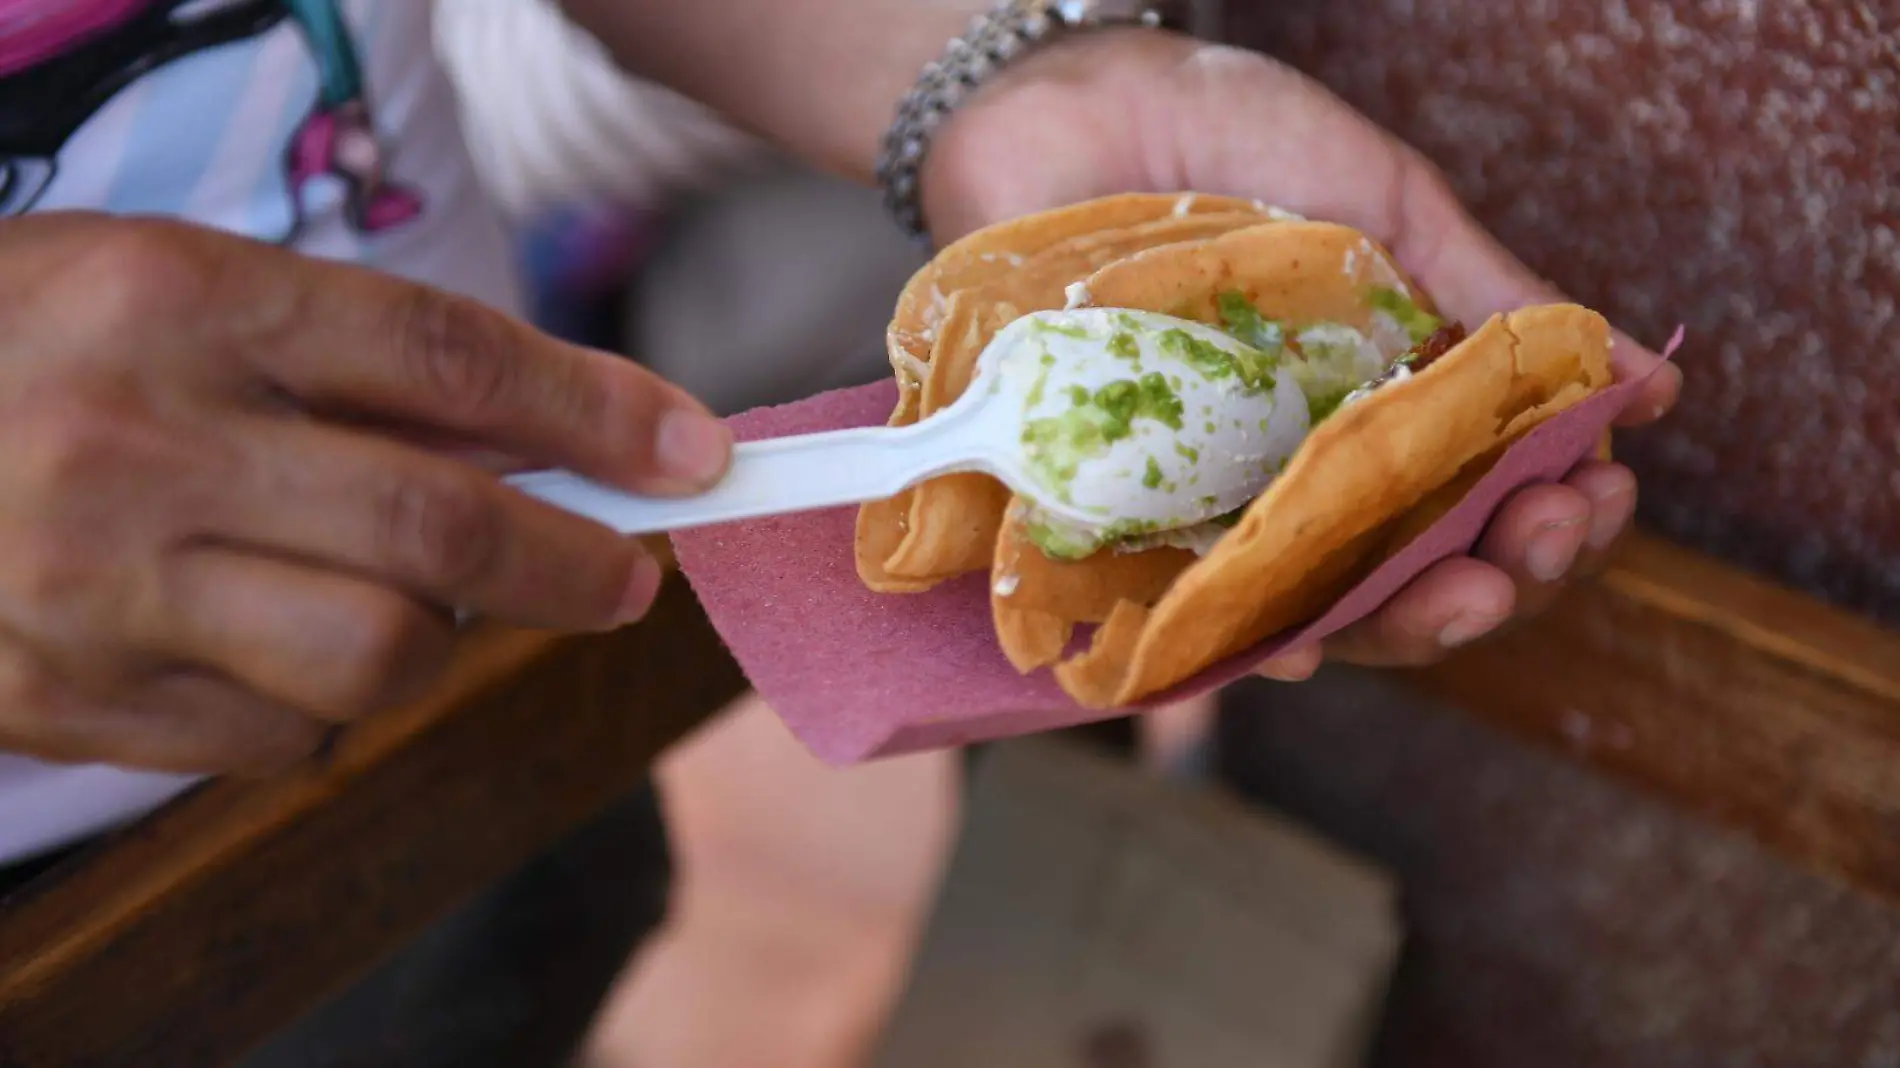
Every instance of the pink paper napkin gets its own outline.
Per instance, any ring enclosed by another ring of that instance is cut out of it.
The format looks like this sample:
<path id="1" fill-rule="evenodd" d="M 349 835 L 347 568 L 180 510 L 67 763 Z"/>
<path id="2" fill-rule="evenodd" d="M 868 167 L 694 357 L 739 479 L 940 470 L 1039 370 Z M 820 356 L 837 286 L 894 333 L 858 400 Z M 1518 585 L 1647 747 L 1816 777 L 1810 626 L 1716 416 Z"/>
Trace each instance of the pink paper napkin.
<path id="1" fill-rule="evenodd" d="M 834 765 L 1055 729 L 1117 714 L 1082 708 L 1063 693 L 1046 670 L 1024 677 L 1010 665 L 994 638 L 985 574 L 967 576 L 923 594 L 881 596 L 863 588 L 853 558 L 854 507 L 689 530 L 673 536 L 678 560 L 713 623 L 757 691 L 809 750 Z M 1214 667 L 1137 707 L 1155 707 L 1196 696 L 1237 680 L 1277 653 L 1324 638 L 1372 612 L 1433 563 L 1469 551 L 1502 501 L 1524 485 L 1558 480 L 1590 452 L 1640 380 L 1616 385 L 1538 428 L 1512 448 L 1461 503 L 1343 596 L 1321 618 Z M 896 400 L 894 384 L 880 383 L 741 414 L 731 421 L 741 441 L 884 423 Z M 1679 329 L 1663 355 L 1672 356 L 1683 338 Z"/>

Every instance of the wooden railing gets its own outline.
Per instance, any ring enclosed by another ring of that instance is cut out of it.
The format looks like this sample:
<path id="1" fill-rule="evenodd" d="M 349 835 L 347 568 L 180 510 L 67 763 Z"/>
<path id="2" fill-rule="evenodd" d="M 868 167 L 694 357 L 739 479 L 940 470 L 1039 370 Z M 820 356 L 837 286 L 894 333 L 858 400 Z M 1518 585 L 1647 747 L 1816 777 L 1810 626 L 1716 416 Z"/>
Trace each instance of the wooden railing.
<path id="1" fill-rule="evenodd" d="M 1421 688 L 1498 724 L 1539 739 L 1667 796 L 1690 810 L 1753 835 L 1796 861 L 1900 901 L 1900 634 L 1656 538 L 1639 535 L 1627 544 L 1605 573 L 1577 588 L 1534 624 L 1412 675 Z"/>
<path id="2" fill-rule="evenodd" d="M 635 785 L 660 752 L 740 691 L 743 681 L 683 583 L 674 580 L 648 622 L 602 638 L 564 638 L 495 629 L 477 634 L 450 679 L 433 698 L 356 728 L 322 765 L 268 784 L 216 783 L 165 809 L 0 912 L 0 1065 L 109 1065 L 136 1049 L 141 1068 L 225 1064 L 369 968 L 428 924 Z M 1652 537 L 1638 536 L 1598 575 L 1533 624 L 1408 677 L 1421 688 L 1757 836 L 1796 860 L 1890 898 L 1900 898 L 1900 635 Z"/>

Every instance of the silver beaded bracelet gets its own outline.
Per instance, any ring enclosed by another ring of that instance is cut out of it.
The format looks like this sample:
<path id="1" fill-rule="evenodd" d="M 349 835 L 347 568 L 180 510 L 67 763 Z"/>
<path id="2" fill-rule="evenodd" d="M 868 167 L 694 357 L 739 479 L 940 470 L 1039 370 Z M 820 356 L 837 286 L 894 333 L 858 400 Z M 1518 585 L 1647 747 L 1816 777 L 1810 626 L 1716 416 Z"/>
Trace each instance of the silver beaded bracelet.
<path id="1" fill-rule="evenodd" d="M 884 138 L 876 173 L 889 212 L 906 233 L 921 240 L 928 237 L 920 199 L 918 176 L 936 129 L 964 100 L 1008 64 L 1047 42 L 1076 31 L 1111 26 L 1148 26 L 1202 32 L 1218 5 L 1184 0 L 1145 2 L 1138 0 L 1001 0 L 992 9 L 976 17 L 963 35 L 950 41 L 939 58 L 927 65 L 913 88 L 901 99 L 895 118 Z"/>

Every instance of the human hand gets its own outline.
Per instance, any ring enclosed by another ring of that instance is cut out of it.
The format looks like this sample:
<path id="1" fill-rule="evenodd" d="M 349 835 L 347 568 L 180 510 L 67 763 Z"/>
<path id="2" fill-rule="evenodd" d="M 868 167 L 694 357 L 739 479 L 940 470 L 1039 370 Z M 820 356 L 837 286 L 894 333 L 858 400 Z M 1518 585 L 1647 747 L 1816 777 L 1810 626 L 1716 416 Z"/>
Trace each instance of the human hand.
<path id="1" fill-rule="evenodd" d="M 515 493 L 482 467 L 416 442 L 440 439 L 574 469 L 642 493 L 681 494 L 710 485 L 726 467 L 731 438 L 694 400 L 626 361 L 557 342 L 484 307 L 397 279 L 180 224 L 51 213 L 0 223 L 0 749 L 66 762 L 97 761 L 191 773 L 271 769 L 311 751 L 327 728 L 413 696 L 441 671 L 452 645 L 456 608 L 536 628 L 605 629 L 644 614 L 658 590 L 661 571 L 634 541 Z"/>
<path id="2" fill-rule="evenodd" d="M 1311 80 L 1261 55 L 1153 31 L 1127 30 L 1076 37 L 1023 60 L 975 96 L 940 130 L 922 176 L 923 206 L 941 243 L 990 223 L 1090 198 L 1129 191 L 1193 191 L 1255 198 L 1306 216 L 1354 226 L 1381 241 L 1448 314 L 1473 325 L 1500 311 L 1564 298 L 1505 250 L 1467 214 L 1432 164 Z M 1635 476 L 1620 464 L 1587 461 L 1560 483 L 1527 488 L 1505 502 L 1471 556 L 1449 559 L 1427 570 L 1377 612 L 1324 642 L 1277 657 L 1261 673 L 1289 681 L 1309 677 L 1326 657 L 1368 666 L 1422 665 L 1550 604 L 1568 577 L 1596 566 L 1632 521 L 1637 489 Z M 1618 426 L 1636 426 L 1659 419 L 1676 402 L 1682 375 L 1666 365 L 1618 416 Z M 1619 379 L 1645 375 L 1661 358 L 1619 332 L 1611 360 Z"/>

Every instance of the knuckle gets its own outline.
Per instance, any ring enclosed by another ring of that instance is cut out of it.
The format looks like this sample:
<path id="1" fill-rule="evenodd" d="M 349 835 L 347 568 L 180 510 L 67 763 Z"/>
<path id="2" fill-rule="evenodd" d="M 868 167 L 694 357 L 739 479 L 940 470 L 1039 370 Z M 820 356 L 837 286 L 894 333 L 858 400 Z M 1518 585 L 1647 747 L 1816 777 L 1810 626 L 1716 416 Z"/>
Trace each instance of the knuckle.
<path id="1" fill-rule="evenodd" d="M 399 359 L 417 385 L 456 410 L 479 416 L 494 410 L 513 388 L 515 372 L 509 348 L 489 315 L 465 299 L 419 287 L 406 298 L 401 314 Z"/>
<path id="2" fill-rule="evenodd" d="M 70 693 L 43 664 L 15 649 L 0 650 L 0 749 L 51 763 L 87 763 L 109 755 L 85 741 L 85 732 L 72 729 L 72 721 L 81 714 Z"/>
<path id="3" fill-rule="evenodd" d="M 502 517 L 491 498 L 472 480 L 448 479 L 432 482 L 418 479 L 394 480 L 382 493 L 378 507 L 379 540 L 394 564 L 429 584 L 457 590 L 480 581 L 490 572 L 502 541 Z"/>
<path id="4" fill-rule="evenodd" d="M 643 444 L 650 434 L 645 427 L 635 427 L 646 420 L 623 418 L 628 413 L 648 412 L 661 407 L 666 386 L 645 369 L 629 365 L 634 374 L 616 377 L 600 374 L 589 360 L 582 359 L 551 361 L 545 365 L 549 371 L 548 393 L 553 416 L 564 426 L 580 427 L 591 433 L 615 436 L 633 436 Z"/>
<path id="5" fill-rule="evenodd" d="M 29 489 L 41 498 L 55 498 L 70 493 L 75 483 L 90 481 L 125 458 L 127 435 L 122 414 L 109 412 L 107 404 L 68 392 L 41 397 L 30 410 L 22 413 L 10 437 L 16 453 L 15 470 L 25 472 Z"/>
<path id="6" fill-rule="evenodd" d="M 349 644 L 338 646 L 343 660 L 331 674 L 334 691 L 328 695 L 329 712 L 349 717 L 368 715 L 398 704 L 411 695 L 421 680 L 432 678 L 447 656 L 448 643 L 439 625 L 416 607 L 392 596 L 360 605 L 348 619 Z"/>
<path id="7" fill-rule="evenodd" d="M 38 530 L 8 538 L 5 572 L 7 593 L 29 617 L 42 625 L 50 624 L 55 618 L 66 616 L 88 588 L 99 566 L 77 539 L 60 536 L 56 531 Z"/>
<path id="8" fill-rule="evenodd" d="M 4 528 L 4 548 L 0 550 L 0 582 L 30 607 L 40 611 L 66 602 L 110 568 L 96 553 L 101 541 L 113 532 L 86 520 L 85 509 L 126 481 L 118 472 L 132 456 L 126 430 L 103 405 L 69 397 L 47 398 L 19 417 L 5 435 L 4 512 L 12 512 Z"/>
<path id="9" fill-rule="evenodd" d="M 59 688 L 54 684 L 52 675 L 31 658 L 10 649 L 0 653 L 0 720 L 11 728 L 45 718 L 59 703 Z"/>
<path id="10" fill-rule="evenodd" d="M 322 724 L 300 716 L 285 714 L 275 718 L 268 728 L 260 730 L 220 762 L 229 772 L 242 777 L 261 778 L 276 775 L 293 767 L 315 754 L 324 743 L 329 730 Z"/>
<path id="11" fill-rule="evenodd" d="M 245 687 L 197 671 L 161 672 L 147 675 L 125 695 L 118 713 L 144 719 L 149 725 L 137 740 L 139 765 L 156 770 L 220 774 L 275 770 L 306 755 L 321 738 L 323 727 L 304 714 L 266 698 Z"/>
<path id="12" fill-rule="evenodd" d="M 193 303 L 206 275 L 203 265 L 174 226 L 156 222 L 128 222 L 110 227 L 103 227 L 89 239 L 89 251 L 75 263 L 76 277 L 83 280 L 90 297 L 88 306 L 96 321 L 107 327 L 132 323 L 146 329 L 153 320 L 177 318 L 180 309 Z"/>

